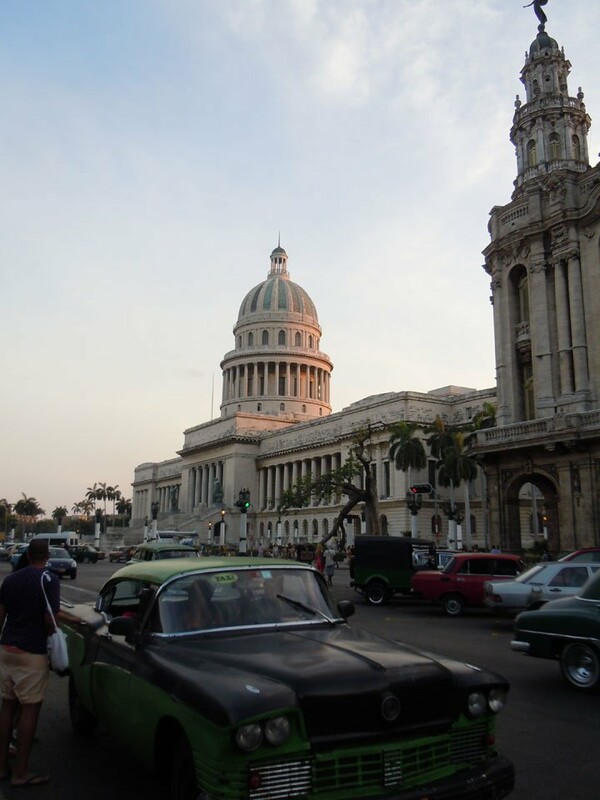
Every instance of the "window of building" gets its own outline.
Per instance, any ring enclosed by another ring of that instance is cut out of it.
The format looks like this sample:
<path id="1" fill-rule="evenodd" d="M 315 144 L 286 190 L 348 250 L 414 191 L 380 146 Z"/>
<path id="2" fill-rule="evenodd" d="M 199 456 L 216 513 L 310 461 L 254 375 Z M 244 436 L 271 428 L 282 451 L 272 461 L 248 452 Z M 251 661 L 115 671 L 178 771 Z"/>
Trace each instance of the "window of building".
<path id="1" fill-rule="evenodd" d="M 278 344 L 281 345 L 285 345 L 286 343 L 286 334 L 284 330 L 280 330 L 278 334 Z"/>
<path id="2" fill-rule="evenodd" d="M 301 334 L 300 332 L 296 332 L 295 335 L 295 346 L 296 346 L 300 347 L 302 343 Z"/>
<path id="3" fill-rule="evenodd" d="M 302 413 L 306 413 L 306 405 L 303 404 L 301 408 L 302 412 Z"/>
<path id="4" fill-rule="evenodd" d="M 262 410 L 262 405 L 263 404 L 259 403 L 257 405 L 257 411 L 261 412 L 260 411 Z"/>
<path id="5" fill-rule="evenodd" d="M 390 472 L 390 461 L 384 461 L 383 466 L 383 470 L 384 474 L 383 477 L 383 497 L 390 497 L 391 493 Z"/>
<path id="6" fill-rule="evenodd" d="M 314 337 L 311 335 L 309 335 L 308 341 L 308 345 L 309 349 L 313 349 L 314 345 Z"/>
<path id="7" fill-rule="evenodd" d="M 280 403 L 280 411 L 285 411 L 285 403 Z"/>
<path id="8" fill-rule="evenodd" d="M 278 393 L 281 397 L 282 396 L 286 394 L 286 380 L 285 376 L 281 377 L 280 375 L 278 382 Z"/>
<path id="9" fill-rule="evenodd" d="M 528 167 L 535 167 L 537 164 L 537 145 L 535 140 L 530 140 L 527 145 L 527 161 Z"/>
<path id="10" fill-rule="evenodd" d="M 269 335 L 267 330 L 263 330 L 262 333 L 262 345 L 268 345 L 269 343 Z"/>
<path id="11" fill-rule="evenodd" d="M 581 152 L 581 147 L 579 138 L 576 134 L 572 138 L 573 158 L 578 161 L 582 161 Z"/>
<path id="12" fill-rule="evenodd" d="M 552 133 L 549 137 L 549 152 L 550 160 L 556 160 L 560 159 L 561 155 L 560 150 L 560 141 L 558 133 Z"/>
<path id="13" fill-rule="evenodd" d="M 519 309 L 519 322 L 526 322 L 530 320 L 529 289 L 527 272 L 523 272 L 522 276 L 519 280 L 517 286 Z"/>
<path id="14" fill-rule="evenodd" d="M 254 343 L 254 336 L 252 332 L 251 331 L 248 335 L 248 347 L 253 347 Z"/>

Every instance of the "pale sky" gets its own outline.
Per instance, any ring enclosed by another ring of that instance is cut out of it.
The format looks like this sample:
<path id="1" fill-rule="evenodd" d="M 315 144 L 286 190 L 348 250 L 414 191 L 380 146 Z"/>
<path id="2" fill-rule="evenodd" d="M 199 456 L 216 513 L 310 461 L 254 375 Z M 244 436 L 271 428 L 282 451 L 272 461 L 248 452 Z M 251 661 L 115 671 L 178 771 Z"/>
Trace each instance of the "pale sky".
<path id="1" fill-rule="evenodd" d="M 94 482 L 116 483 L 129 498 L 135 465 L 174 457 L 182 445 L 184 429 L 218 416 L 221 391 L 220 359 L 235 346 L 232 331 L 243 296 L 266 277 L 279 230 L 292 280 L 305 288 L 315 302 L 323 332 L 321 347 L 333 360 L 332 401 L 335 412 L 364 396 L 391 391 L 427 391 L 450 383 L 484 389 L 495 385 L 492 314 L 488 277 L 482 268 L 490 208 L 509 202 L 517 163 L 508 137 L 526 51 L 537 32 L 537 18 L 522 0 L 5 0 L 0 4 L 1 172 L 0 299 L 1 438 L 0 498 L 36 497 L 48 514 L 58 505 L 72 506 Z M 571 60 L 570 95 L 581 86 L 593 121 L 588 145 L 593 166 L 600 148 L 599 4 L 584 0 L 549 0 L 547 29 Z"/>

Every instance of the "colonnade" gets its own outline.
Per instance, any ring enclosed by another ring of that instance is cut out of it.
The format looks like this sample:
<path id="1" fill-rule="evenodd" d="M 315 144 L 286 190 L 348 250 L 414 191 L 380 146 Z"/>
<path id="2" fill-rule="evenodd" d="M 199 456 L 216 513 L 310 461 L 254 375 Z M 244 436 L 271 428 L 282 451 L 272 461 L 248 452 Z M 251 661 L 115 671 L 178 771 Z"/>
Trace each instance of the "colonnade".
<path id="1" fill-rule="evenodd" d="M 217 461 L 189 468 L 188 480 L 187 507 L 186 511 L 193 512 L 196 508 L 212 506 L 216 500 L 220 499 L 216 495 L 220 494 L 221 500 L 223 491 L 224 479 L 224 465 L 223 461 Z"/>
<path id="2" fill-rule="evenodd" d="M 238 399 L 269 397 L 291 397 L 301 399 L 314 399 L 330 405 L 330 370 L 307 363 L 268 360 L 264 361 L 256 360 L 226 368 L 223 372 L 223 403 Z"/>

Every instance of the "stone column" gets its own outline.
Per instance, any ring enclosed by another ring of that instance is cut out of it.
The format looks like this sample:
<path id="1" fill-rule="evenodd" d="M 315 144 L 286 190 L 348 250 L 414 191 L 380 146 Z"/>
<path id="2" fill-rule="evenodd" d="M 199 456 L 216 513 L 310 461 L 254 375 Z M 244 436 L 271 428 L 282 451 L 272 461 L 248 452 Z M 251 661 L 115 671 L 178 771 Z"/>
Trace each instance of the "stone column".
<path id="1" fill-rule="evenodd" d="M 567 284 L 567 279 L 565 271 L 565 266 L 561 259 L 555 263 L 555 286 L 559 360 L 561 395 L 572 394 L 573 388 L 571 342 Z"/>
<path id="2" fill-rule="evenodd" d="M 208 507 L 208 465 L 204 464 L 202 468 L 202 472 L 201 503 L 203 507 Z"/>
<path id="3" fill-rule="evenodd" d="M 588 389 L 588 372 L 587 349 L 585 322 L 583 306 L 583 295 L 581 275 L 579 251 L 575 250 L 568 254 L 568 278 L 573 360 L 575 387 L 576 391 L 584 391 Z"/>
<path id="4" fill-rule="evenodd" d="M 259 481 L 258 479 L 259 486 L 258 490 L 259 494 L 258 499 L 258 510 L 263 510 L 266 506 L 266 472 L 264 468 L 259 469 Z"/>
<path id="5" fill-rule="evenodd" d="M 549 335 L 550 327 L 548 311 L 549 305 L 547 277 L 547 272 L 544 262 L 540 260 L 536 263 L 532 264 L 529 270 L 530 280 L 530 329 L 532 352 L 532 358 L 534 365 L 536 416 L 547 416 L 549 412 L 544 413 L 544 409 L 548 409 L 553 415 L 555 403 L 552 382 L 552 356 Z"/>

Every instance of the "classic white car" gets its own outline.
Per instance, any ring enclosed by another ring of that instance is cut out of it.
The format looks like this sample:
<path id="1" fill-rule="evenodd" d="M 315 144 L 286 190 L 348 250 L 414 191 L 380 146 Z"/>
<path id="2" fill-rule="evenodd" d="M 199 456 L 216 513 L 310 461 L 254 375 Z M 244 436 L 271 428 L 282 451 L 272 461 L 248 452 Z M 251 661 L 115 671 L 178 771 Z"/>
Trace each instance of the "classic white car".
<path id="1" fill-rule="evenodd" d="M 513 580 L 507 581 L 487 581 L 484 586 L 484 604 L 494 612 L 512 614 L 527 610 L 535 610 L 548 601 L 576 595 L 589 578 L 600 569 L 600 563 L 543 562 L 536 565 Z"/>

